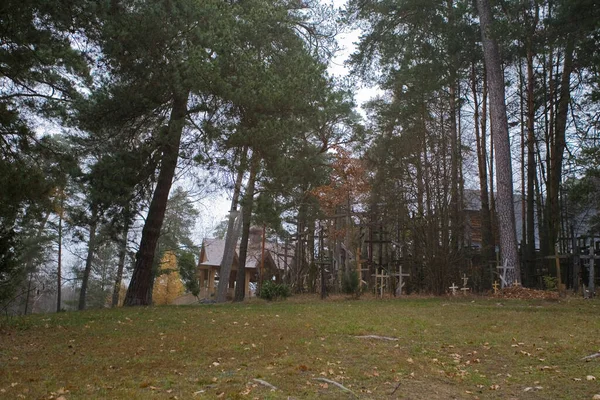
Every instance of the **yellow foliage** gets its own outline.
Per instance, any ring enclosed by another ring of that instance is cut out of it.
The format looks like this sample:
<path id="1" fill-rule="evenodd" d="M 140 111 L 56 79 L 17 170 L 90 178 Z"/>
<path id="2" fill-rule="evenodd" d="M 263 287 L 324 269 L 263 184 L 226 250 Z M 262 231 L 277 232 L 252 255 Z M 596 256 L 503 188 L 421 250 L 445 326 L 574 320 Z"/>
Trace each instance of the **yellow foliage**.
<path id="1" fill-rule="evenodd" d="M 119 294 L 118 307 L 122 307 L 126 294 L 127 290 L 127 286 L 121 284 L 119 291 Z M 105 307 L 111 307 L 112 305 L 112 297 L 113 295 L 112 290 L 106 297 L 105 303 Z"/>
<path id="2" fill-rule="evenodd" d="M 177 262 L 175 254 L 171 251 L 166 251 L 162 259 L 159 273 L 155 280 L 153 290 L 153 303 L 156 305 L 161 305 L 170 304 L 184 292 L 184 287 L 179 274 L 177 266 Z"/>

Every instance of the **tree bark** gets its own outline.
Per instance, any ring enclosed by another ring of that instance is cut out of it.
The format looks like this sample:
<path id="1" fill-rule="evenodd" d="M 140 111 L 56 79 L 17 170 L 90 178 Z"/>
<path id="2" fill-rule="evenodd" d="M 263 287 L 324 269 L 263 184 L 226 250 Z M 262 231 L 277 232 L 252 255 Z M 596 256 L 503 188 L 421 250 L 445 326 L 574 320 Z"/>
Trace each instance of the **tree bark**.
<path id="1" fill-rule="evenodd" d="M 527 52 L 527 180 L 526 211 L 526 250 L 527 275 L 529 279 L 529 285 L 535 285 L 535 238 L 535 205 L 534 201 L 535 195 L 534 188 L 536 175 L 535 152 L 535 143 L 536 141 L 534 127 L 535 112 L 534 105 L 534 84 L 533 61 L 533 51 L 529 42 Z"/>
<path id="2" fill-rule="evenodd" d="M 92 207 L 92 212 L 91 221 L 89 226 L 90 232 L 89 231 L 88 247 L 85 267 L 82 279 L 78 307 L 80 311 L 85 309 L 86 301 L 86 296 L 89 278 L 91 271 L 93 259 L 95 253 L 96 239 L 97 221 L 98 217 L 96 207 L 94 204 Z"/>
<path id="3" fill-rule="evenodd" d="M 223 256 L 219 272 L 219 284 L 217 290 L 216 302 L 225 302 L 226 298 L 231 270 L 240 229 L 242 217 L 237 215 L 237 210 L 245 168 L 248 148 L 245 146 L 242 150 L 239 169 L 237 174 L 229 217 Z M 221 278 L 226 276 L 226 280 Z"/>
<path id="4" fill-rule="evenodd" d="M 250 168 L 250 172 L 249 179 L 246 186 L 246 190 L 243 201 L 243 219 L 242 236 L 240 245 L 239 260 L 236 282 L 234 301 L 239 302 L 243 301 L 245 297 L 245 280 L 246 272 L 245 267 L 247 256 L 248 245 L 255 189 L 256 176 L 258 171 L 259 161 L 259 157 L 257 153 L 253 152 Z M 262 276 L 260 278 L 262 282 Z"/>
<path id="5" fill-rule="evenodd" d="M 136 261 L 131 281 L 123 304 L 127 306 L 152 305 L 152 285 L 153 279 L 152 266 L 155 255 L 155 251 L 163 222 L 170 190 L 177 165 L 179 149 L 187 111 L 188 92 L 174 93 L 173 104 L 168 127 L 163 138 L 161 165 L 159 175 L 150 205 L 148 215 L 143 228 L 139 251 L 136 255 Z"/>
<path id="6" fill-rule="evenodd" d="M 490 99 L 491 119 L 496 151 L 495 155 L 498 193 L 496 200 L 498 215 L 502 262 L 510 268 L 507 272 L 506 277 L 507 284 L 511 285 L 515 282 L 520 283 L 520 268 L 517 250 L 513 193 L 512 170 L 507 118 L 505 101 L 504 78 L 501 67 L 501 61 L 497 43 L 490 35 L 493 21 L 489 0 L 477 0 L 484 54 L 487 71 Z"/>
<path id="7" fill-rule="evenodd" d="M 64 202 L 61 195 L 61 202 L 59 215 L 58 236 L 57 240 L 58 242 L 57 279 L 57 306 L 56 311 L 59 312 L 61 311 L 62 291 L 62 233 L 63 209 Z"/>
<path id="8" fill-rule="evenodd" d="M 480 126 L 479 105 L 477 99 L 477 92 L 476 81 L 477 77 L 474 63 L 472 66 L 472 78 L 471 82 L 473 95 L 475 104 L 474 111 L 474 125 L 475 129 L 478 164 L 480 189 L 481 215 L 482 243 L 481 245 L 483 266 L 487 266 L 488 261 L 492 259 L 493 238 L 491 220 L 489 198 L 487 168 L 486 134 L 485 129 L 480 132 Z M 482 102 L 487 101 L 487 93 L 484 94 Z M 488 89 L 484 81 L 484 92 Z M 483 112 L 485 113 L 485 107 Z"/>
<path id="9" fill-rule="evenodd" d="M 550 156 L 550 165 L 548 183 L 549 223 L 550 245 L 553 248 L 558 239 L 560 231 L 560 217 L 561 213 L 560 206 L 559 193 L 562 176 L 562 167 L 566 142 L 566 129 L 570 99 L 570 78 L 573 65 L 574 40 L 571 34 L 568 36 L 565 51 L 563 69 L 561 79 L 559 96 L 555 117 L 554 137 L 551 141 Z"/>
<path id="10" fill-rule="evenodd" d="M 112 297 L 112 302 L 111 307 L 117 307 L 119 303 L 119 298 L 122 280 L 126 257 L 127 247 L 127 243 L 129 227 L 129 222 L 126 220 L 122 235 L 119 250 L 119 256 L 117 272 L 114 285 Z"/>

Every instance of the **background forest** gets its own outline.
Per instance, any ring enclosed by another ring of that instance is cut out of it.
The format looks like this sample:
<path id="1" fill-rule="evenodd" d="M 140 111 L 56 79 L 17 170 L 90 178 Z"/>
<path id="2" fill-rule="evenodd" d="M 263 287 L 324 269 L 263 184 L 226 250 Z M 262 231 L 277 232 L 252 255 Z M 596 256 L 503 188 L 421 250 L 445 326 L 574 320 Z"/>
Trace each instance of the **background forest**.
<path id="1" fill-rule="evenodd" d="M 600 6 L 595 0 L 350 0 L 340 8 L 314 0 L 151 0 L 4 0 L 0 7 L 0 308 L 11 313 L 153 303 L 165 301 L 164 275 L 177 277 L 175 291 L 197 293 L 196 267 L 200 241 L 193 232 L 202 212 L 199 201 L 224 190 L 231 200 L 230 217 L 221 226 L 230 247 L 240 240 L 240 262 L 253 225 L 264 226 L 270 236 L 294 250 L 283 279 L 295 291 L 356 291 L 361 286 L 376 288 L 375 274 L 410 275 L 404 288 L 386 288 L 440 294 L 467 272 L 476 290 L 490 289 L 499 264 L 511 268 L 507 284 L 542 285 L 546 276 L 556 276 L 556 256 L 588 254 L 588 271 L 600 231 L 600 137 L 598 133 L 600 113 Z M 358 29 L 360 33 L 355 50 L 347 60 L 349 76 L 332 75 L 328 67 L 340 49 L 336 37 Z M 568 286 L 578 290 L 584 264 L 572 256 L 562 275 Z M 359 86 L 377 87 L 379 94 L 357 109 L 352 96 Z"/>

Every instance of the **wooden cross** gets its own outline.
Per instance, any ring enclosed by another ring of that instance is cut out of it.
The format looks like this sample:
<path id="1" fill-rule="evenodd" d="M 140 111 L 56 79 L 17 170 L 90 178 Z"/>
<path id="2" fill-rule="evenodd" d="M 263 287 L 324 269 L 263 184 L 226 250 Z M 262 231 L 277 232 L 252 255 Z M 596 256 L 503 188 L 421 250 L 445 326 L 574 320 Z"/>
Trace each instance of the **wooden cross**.
<path id="1" fill-rule="evenodd" d="M 453 282 L 452 286 L 448 288 L 452 290 L 452 294 L 453 296 L 456 295 L 456 290 L 458 289 L 458 285 L 457 287 L 454 282 Z"/>
<path id="2" fill-rule="evenodd" d="M 402 265 L 400 265 L 399 268 L 399 281 L 398 286 L 399 290 L 398 292 L 400 296 L 402 293 L 402 288 L 405 286 L 405 282 L 403 282 L 403 277 L 410 277 L 410 274 L 406 273 L 403 274 L 402 269 Z"/>
<path id="3" fill-rule="evenodd" d="M 384 271 L 383 270 L 381 274 L 375 274 L 376 279 L 378 282 L 380 278 L 381 279 L 380 286 L 380 295 L 383 299 L 384 285 L 384 279 L 388 279 L 388 275 L 384 273 L 386 272 Z"/>
<path id="4" fill-rule="evenodd" d="M 493 286 L 494 293 L 495 295 L 498 291 L 498 285 L 499 287 L 497 280 L 495 280 L 492 286 Z"/>
<path id="5" fill-rule="evenodd" d="M 466 274 L 463 274 L 462 281 L 463 279 L 463 287 L 466 287 L 467 286 L 468 278 L 467 276 L 466 278 Z"/>
<path id="6" fill-rule="evenodd" d="M 508 286 L 508 284 L 506 280 L 506 276 L 507 270 L 512 269 L 514 269 L 514 267 L 508 267 L 507 263 L 509 262 L 505 258 L 503 266 L 497 266 L 497 268 L 502 272 L 499 272 L 499 276 L 501 281 L 501 288 Z"/>
<path id="7" fill-rule="evenodd" d="M 459 289 L 462 291 L 463 291 L 463 295 L 466 295 L 467 291 L 471 289 L 467 287 L 463 287 Z"/>

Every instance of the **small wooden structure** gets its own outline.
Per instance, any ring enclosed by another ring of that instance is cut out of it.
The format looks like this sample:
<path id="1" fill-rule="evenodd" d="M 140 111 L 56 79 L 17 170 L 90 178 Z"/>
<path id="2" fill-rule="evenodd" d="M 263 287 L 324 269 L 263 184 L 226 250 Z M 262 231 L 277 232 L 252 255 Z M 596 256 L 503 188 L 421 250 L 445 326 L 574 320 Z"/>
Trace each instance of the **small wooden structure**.
<path id="1" fill-rule="evenodd" d="M 277 282 L 281 282 L 293 256 L 293 251 L 283 248 L 280 244 L 266 241 L 264 252 L 262 250 L 262 228 L 251 228 L 245 267 L 245 288 L 246 298 L 253 296 L 255 292 L 251 291 L 250 283 L 259 283 L 262 264 L 263 280 L 273 280 Z M 199 298 L 210 299 L 216 294 L 216 289 L 219 276 L 219 272 L 224 252 L 225 240 L 221 239 L 207 238 L 202 243 L 199 262 L 197 268 L 197 274 L 200 290 Z M 233 297 L 239 263 L 239 245 L 235 251 L 232 268 L 229 276 L 228 297 Z M 264 262 L 262 259 L 264 253 Z"/>

